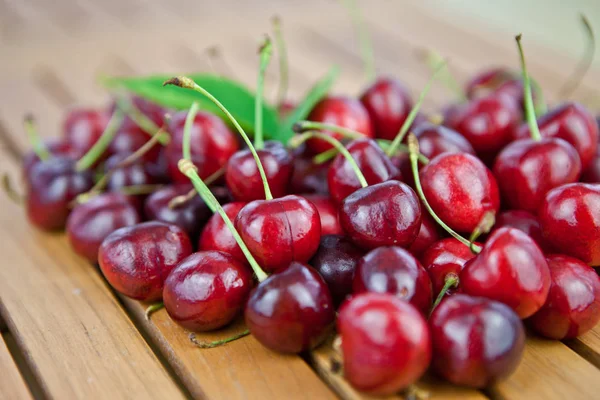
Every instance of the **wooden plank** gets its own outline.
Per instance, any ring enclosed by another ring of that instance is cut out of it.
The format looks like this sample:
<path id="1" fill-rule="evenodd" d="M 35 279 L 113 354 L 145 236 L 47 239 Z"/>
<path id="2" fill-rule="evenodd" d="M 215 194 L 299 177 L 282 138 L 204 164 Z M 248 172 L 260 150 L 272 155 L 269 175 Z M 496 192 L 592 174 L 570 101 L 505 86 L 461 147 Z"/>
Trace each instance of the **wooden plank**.
<path id="1" fill-rule="evenodd" d="M 0 375 L 0 399 L 31 399 L 32 397 L 14 361 L 2 336 L 0 334 L 0 371 L 3 371 Z"/>
<path id="2" fill-rule="evenodd" d="M 600 369 L 600 325 L 596 325 L 595 328 L 583 335 L 575 339 L 564 342 L 572 349 Z"/>

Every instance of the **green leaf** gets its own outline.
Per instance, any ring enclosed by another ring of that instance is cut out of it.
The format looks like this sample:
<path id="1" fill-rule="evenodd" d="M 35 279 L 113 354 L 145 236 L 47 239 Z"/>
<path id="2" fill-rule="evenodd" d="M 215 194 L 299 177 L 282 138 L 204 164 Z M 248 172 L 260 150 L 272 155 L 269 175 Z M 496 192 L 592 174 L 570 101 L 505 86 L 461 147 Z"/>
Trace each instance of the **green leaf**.
<path id="1" fill-rule="evenodd" d="M 329 71 L 326 76 L 317 82 L 310 90 L 305 97 L 291 113 L 281 124 L 276 138 L 286 144 L 294 134 L 292 127 L 295 122 L 306 119 L 307 116 L 314 107 L 329 91 L 339 74 L 340 70 L 338 66 L 334 66 Z"/>
<path id="2" fill-rule="evenodd" d="M 194 101 L 198 102 L 200 109 L 216 114 L 228 122 L 227 118 L 216 105 L 200 93 L 170 85 L 163 87 L 163 82 L 170 79 L 173 75 L 156 75 L 158 76 L 140 77 L 108 78 L 102 81 L 106 87 L 122 88 L 139 96 L 168 108 L 179 110 L 189 109 Z M 247 133 L 253 133 L 255 120 L 254 111 L 255 94 L 242 84 L 229 79 L 209 74 L 186 75 L 216 97 L 233 115 Z M 277 110 L 267 104 L 263 104 L 263 122 L 265 138 L 283 141 L 279 136 L 280 129 Z"/>

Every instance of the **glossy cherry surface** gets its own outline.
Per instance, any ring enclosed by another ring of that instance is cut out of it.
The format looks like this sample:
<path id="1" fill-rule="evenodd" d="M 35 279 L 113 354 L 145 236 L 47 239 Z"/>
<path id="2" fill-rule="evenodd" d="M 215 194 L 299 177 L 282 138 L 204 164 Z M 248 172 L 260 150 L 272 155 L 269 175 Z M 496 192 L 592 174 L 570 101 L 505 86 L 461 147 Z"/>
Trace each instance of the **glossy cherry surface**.
<path id="1" fill-rule="evenodd" d="M 472 146 L 466 138 L 454 130 L 446 126 L 433 124 L 429 122 L 425 122 L 415 128 L 414 133 L 418 140 L 420 153 L 430 159 L 442 153 L 466 153 L 475 155 L 475 151 Z"/>
<path id="2" fill-rule="evenodd" d="M 76 160 L 80 158 L 83 154 L 78 148 L 73 148 L 69 142 L 65 140 L 52 140 L 44 142 L 44 146 L 49 153 L 53 156 L 75 159 Z M 33 166 L 41 161 L 37 154 L 32 149 L 24 154 L 22 162 L 23 176 L 27 176 Z"/>
<path id="3" fill-rule="evenodd" d="M 329 190 L 327 184 L 327 176 L 329 169 L 330 162 L 319 164 L 314 163 L 311 156 L 300 155 L 294 158 L 294 163 L 289 190 L 291 194 L 314 194 L 329 195 Z"/>
<path id="4" fill-rule="evenodd" d="M 500 228 L 490 235 L 481 252 L 475 257 L 467 262 L 460 274 L 460 283 L 463 293 L 475 296 L 479 296 L 502 302 L 512 308 L 520 318 L 527 318 L 539 310 L 546 300 L 550 286 L 550 274 L 546 260 L 541 250 L 531 238 L 521 231 L 513 228 Z"/>
<path id="5" fill-rule="evenodd" d="M 471 78 L 465 85 L 465 94 L 471 99 L 491 94 L 502 85 L 507 82 L 515 79 L 515 73 L 512 71 L 504 67 L 493 67 L 482 71 Z M 521 86 L 518 95 L 522 95 L 523 90 Z"/>
<path id="6" fill-rule="evenodd" d="M 514 311 L 502 303 L 479 297 L 457 294 L 443 300 L 432 314 L 429 321 L 433 351 L 433 360 L 432 365 L 435 372 L 453 384 L 478 388 L 484 388 L 504 379 L 514 372 L 521 360 L 525 344 L 525 332 L 521 321 Z"/>
<path id="7" fill-rule="evenodd" d="M 288 267 L 271 275 L 257 286 L 251 293 L 245 309 L 245 318 L 246 324 L 252 335 L 260 342 L 268 348 L 283 353 L 297 353 L 313 348 L 321 343 L 333 325 L 335 316 L 335 310 L 329 290 L 323 278 L 312 268 L 302 263 L 292 262 Z"/>
<path id="8" fill-rule="evenodd" d="M 432 284 L 433 294 L 435 297 L 439 294 L 444 286 L 449 275 L 459 276 L 460 272 L 464 267 L 467 261 L 476 256 L 469 247 L 454 238 L 446 238 L 435 243 L 426 250 L 420 259 L 423 266 L 428 273 Z M 454 289 L 450 288 L 447 293 L 453 293 Z"/>
<path id="9" fill-rule="evenodd" d="M 264 199 L 265 195 L 263 183 L 255 160 L 250 150 L 244 149 L 233 154 L 227 163 L 225 175 L 226 183 L 234 198 L 238 201 L 243 201 L 248 202 L 254 200 Z M 256 151 L 263 166 L 272 195 L 276 198 L 285 196 L 288 192 L 288 187 L 291 177 L 293 169 L 293 159 L 289 152 L 280 142 L 270 141 L 266 141 L 263 148 Z"/>
<path id="10" fill-rule="evenodd" d="M 141 160 L 137 161 L 125 166 L 120 167 L 119 164 L 129 156 L 129 154 L 122 153 L 120 154 L 116 154 L 108 158 L 104 165 L 104 173 L 111 171 L 111 175 L 108 179 L 107 186 L 107 190 L 116 191 L 125 187 L 143 185 L 149 185 L 158 183 L 147 169 L 145 163 Z"/>
<path id="11" fill-rule="evenodd" d="M 577 259 L 562 255 L 550 255 L 547 259 L 552 281 L 547 300 L 543 307 L 528 320 L 529 324 L 537 333 L 549 338 L 560 340 L 574 338 L 583 334 L 593 328 L 600 320 L 600 278 L 594 269 Z"/>
<path id="12" fill-rule="evenodd" d="M 120 127 L 115 136 L 109 145 L 107 151 L 109 155 L 130 154 L 136 151 L 152 138 L 151 136 L 136 125 L 129 123 Z M 160 143 L 155 143 L 141 158 L 144 162 L 155 163 L 158 161 L 162 147 Z"/>
<path id="13" fill-rule="evenodd" d="M 316 208 L 319 214 L 321 225 L 321 235 L 340 235 L 344 233 L 339 222 L 338 213 L 338 207 L 328 196 L 322 195 L 304 195 L 303 197 L 311 202 Z"/>
<path id="14" fill-rule="evenodd" d="M 66 141 L 72 148 L 77 149 L 83 154 L 89 150 L 101 136 L 109 121 L 109 115 L 103 110 L 78 108 L 69 111 L 63 124 L 63 136 Z"/>
<path id="15" fill-rule="evenodd" d="M 581 182 L 592 183 L 600 183 L 600 144 L 597 149 L 595 157 L 593 158 L 588 167 L 584 171 L 581 178 Z"/>
<path id="16" fill-rule="evenodd" d="M 192 253 L 192 245 L 185 231 L 175 225 L 152 221 L 118 229 L 106 237 L 99 249 L 98 258 L 100 268 L 105 277 L 114 289 L 131 298 L 142 301 L 151 302 L 161 299 L 165 280 L 174 267 L 182 260 Z"/>
<path id="17" fill-rule="evenodd" d="M 496 221 L 493 227 L 493 231 L 503 227 L 509 227 L 518 229 L 525 233 L 536 242 L 540 248 L 546 253 L 550 252 L 552 247 L 548 245 L 543 237 L 541 225 L 537 216 L 526 211 L 520 210 L 508 210 L 498 214 Z"/>
<path id="18" fill-rule="evenodd" d="M 198 247 L 200 251 L 216 250 L 225 252 L 233 256 L 239 261 L 246 264 L 247 260 L 245 256 L 228 228 L 219 214 L 212 215 L 202 230 L 198 243 Z M 248 204 L 244 202 L 234 202 L 223 205 L 223 209 L 230 220 L 234 221 L 240 210 Z"/>
<path id="19" fill-rule="evenodd" d="M 557 252 L 577 258 L 592 266 L 600 266 L 600 185 L 595 184 L 573 183 L 575 184 L 564 185 L 554 189 L 548 193 L 539 211 L 538 215 L 544 238 Z"/>
<path id="20" fill-rule="evenodd" d="M 163 302 L 170 317 L 176 322 L 185 328 L 192 331 L 207 331 L 220 328 L 230 323 L 243 310 L 253 284 L 252 274 L 249 268 L 227 253 L 218 251 L 205 251 L 194 253 L 182 260 L 169 274 L 165 282 L 163 292 Z"/>
<path id="21" fill-rule="evenodd" d="M 353 278 L 358 260 L 363 256 L 364 252 L 358 248 L 342 235 L 322 235 L 318 250 L 310 261 L 310 265 L 321 275 L 327 284 L 333 299 L 334 304 L 338 306 L 346 297 L 352 293 Z"/>
<path id="22" fill-rule="evenodd" d="M 470 154 L 444 153 L 431 160 L 420 172 L 420 178 L 424 194 L 428 202 L 437 215 L 454 230 L 470 233 L 476 228 L 486 213 L 491 212 L 495 213 L 499 210 L 500 204 L 498 187 L 494 176 L 480 160 Z"/>
<path id="23" fill-rule="evenodd" d="M 440 239 L 441 239 L 440 230 L 437 223 L 428 213 L 422 213 L 421 225 L 417 236 L 415 240 L 407 249 L 412 255 L 419 259 L 428 248 Z"/>
<path id="24" fill-rule="evenodd" d="M 117 229 L 137 224 L 142 221 L 137 209 L 125 195 L 115 192 L 96 195 L 85 203 L 76 206 L 67 219 L 66 230 L 69 241 L 75 252 L 93 263 L 97 262 L 99 248 L 105 238 L 111 233 Z"/>
<path id="25" fill-rule="evenodd" d="M 364 255 L 358 262 L 353 282 L 353 293 L 358 294 L 365 292 L 388 293 L 411 303 L 425 315 L 429 313 L 432 302 L 432 288 L 430 279 L 426 271 L 417 260 L 407 251 L 399 247 L 379 247 Z"/>
<path id="26" fill-rule="evenodd" d="M 392 295 L 377 293 L 365 293 L 353 297 L 342 305 L 339 312 L 337 323 L 338 332 L 341 338 L 341 348 L 343 356 L 344 376 L 352 386 L 361 391 L 377 395 L 387 395 L 396 393 L 418 380 L 428 368 L 431 358 L 431 340 L 427 323 L 422 315 L 414 306 Z"/>

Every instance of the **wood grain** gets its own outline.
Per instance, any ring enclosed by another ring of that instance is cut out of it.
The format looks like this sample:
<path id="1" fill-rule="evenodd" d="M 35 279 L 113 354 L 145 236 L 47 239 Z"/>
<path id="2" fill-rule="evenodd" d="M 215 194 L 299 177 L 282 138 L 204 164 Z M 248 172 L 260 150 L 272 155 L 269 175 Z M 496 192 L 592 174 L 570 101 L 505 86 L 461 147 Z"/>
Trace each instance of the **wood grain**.
<path id="1" fill-rule="evenodd" d="M 21 399 L 25 400 L 33 398 L 32 397 L 12 357 L 2 336 L 0 334 L 0 399 L 10 400 L 11 399 Z"/>
<path id="2" fill-rule="evenodd" d="M 583 335 L 573 340 L 566 341 L 566 344 L 572 349 L 600 369 L 600 324 L 595 326 L 595 328 Z"/>

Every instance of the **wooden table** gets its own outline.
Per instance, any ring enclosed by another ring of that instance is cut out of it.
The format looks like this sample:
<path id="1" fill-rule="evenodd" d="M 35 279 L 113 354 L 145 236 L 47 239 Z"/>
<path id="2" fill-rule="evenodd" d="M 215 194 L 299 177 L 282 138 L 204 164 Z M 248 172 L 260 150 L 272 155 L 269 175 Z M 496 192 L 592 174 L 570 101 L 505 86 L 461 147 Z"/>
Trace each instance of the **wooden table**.
<path id="1" fill-rule="evenodd" d="M 278 355 L 264 348 L 250 336 L 220 348 L 200 350 L 189 341 L 188 333 L 172 322 L 163 310 L 155 313 L 149 323 L 143 316 L 144 305 L 115 295 L 97 269 L 73 254 L 63 234 L 43 234 L 28 225 L 21 208 L 0 195 L 0 331 L 0 399 L 50 398 L 61 399 L 150 399 L 204 398 L 215 399 L 364 399 L 330 369 L 330 346 L 325 346 L 304 357 Z M 154 2 L 142 0 L 41 0 L 13 1 L 0 0 L 0 169 L 18 182 L 20 157 L 28 147 L 21 125 L 25 112 L 34 112 L 44 136 L 58 136 L 65 108 L 74 105 L 103 105 L 108 96 L 94 81 L 99 74 L 129 74 L 174 73 L 215 70 L 225 72 L 253 86 L 257 64 L 256 47 L 262 33 L 269 31 L 269 17 L 276 12 L 283 17 L 290 51 L 291 71 L 291 97 L 297 98 L 335 62 L 344 69 L 334 91 L 356 95 L 363 86 L 362 68 L 353 30 L 344 11 L 334 1 L 228 1 L 199 3 L 189 0 Z M 416 95 L 430 74 L 413 55 L 414 48 L 428 46 L 451 56 L 451 68 L 460 80 L 486 66 L 497 64 L 519 67 L 513 36 L 500 37 L 485 27 L 485 22 L 448 14 L 417 1 L 369 1 L 364 14 L 374 39 L 378 71 L 400 77 Z M 529 337 L 522 364 L 510 379 L 484 392 L 453 387 L 428 378 L 416 385 L 433 398 L 580 399 L 598 398 L 600 391 L 600 326 L 579 339 L 564 343 Z M 523 38 L 532 74 L 540 81 L 549 100 L 574 65 L 574 60 Z M 600 70 L 592 70 L 576 97 L 589 100 L 600 87 Z M 444 88 L 437 84 L 426 102 L 426 108 L 439 107 L 452 97 Z M 225 61 L 210 61 L 204 49 L 219 43 Z M 267 96 L 275 95 L 278 68 L 272 67 L 267 78 Z M 237 324 L 220 333 L 200 336 L 207 340 L 228 335 L 242 328 Z"/>

